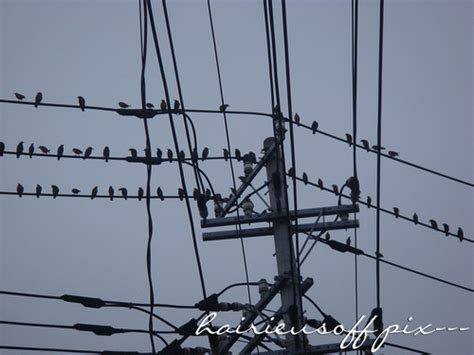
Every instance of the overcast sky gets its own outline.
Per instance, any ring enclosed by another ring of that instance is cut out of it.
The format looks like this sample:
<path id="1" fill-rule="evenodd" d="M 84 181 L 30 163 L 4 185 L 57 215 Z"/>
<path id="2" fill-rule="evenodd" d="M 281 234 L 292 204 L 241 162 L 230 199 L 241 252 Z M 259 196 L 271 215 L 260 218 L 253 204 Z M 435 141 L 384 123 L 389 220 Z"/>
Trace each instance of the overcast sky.
<path id="1" fill-rule="evenodd" d="M 383 106 L 383 146 L 400 152 L 400 158 L 473 182 L 472 1 L 392 1 L 385 4 L 385 28 Z M 148 291 L 145 262 L 147 233 L 145 202 L 101 200 L 2 196 L 0 219 L 0 289 L 58 295 L 68 293 L 147 303 Z M 140 106 L 140 53 L 138 1 L 26 1 L 0 0 L 0 98 L 14 99 L 13 92 L 21 92 L 30 100 L 41 90 L 46 102 L 75 104 L 79 94 L 91 105 L 114 107 L 121 101 Z M 306 125 L 317 119 L 321 129 L 342 137 L 351 130 L 351 1 L 296 1 L 287 2 L 293 107 Z M 130 147 L 143 150 L 145 143 L 142 121 L 108 112 L 0 104 L 0 140 L 12 151 L 20 141 L 46 146 L 54 152 L 61 143 L 69 154 L 73 148 L 93 147 L 98 155 L 107 144 L 114 156 L 126 156 Z M 271 108 L 262 1 L 212 1 L 225 99 L 232 109 L 269 112 Z M 390 209 L 396 205 L 405 216 L 416 212 L 424 223 L 432 218 L 456 231 L 460 225 L 467 237 L 473 237 L 473 189 L 383 158 L 381 206 Z M 473 294 L 381 264 L 381 297 L 385 324 L 404 323 L 410 315 L 414 326 L 430 324 L 441 327 L 473 327 Z M 30 193 L 39 182 L 47 190 L 54 183 L 65 193 L 76 187 L 86 194 L 96 185 L 103 194 L 109 186 L 128 188 L 131 193 L 146 183 L 146 167 L 121 161 L 108 162 L 8 156 L 0 158 L 1 191 L 15 191 L 18 182 Z M 381 250 L 385 259 L 473 288 L 473 245 L 382 213 Z M 202 298 L 185 205 L 175 200 L 152 203 L 154 223 L 153 262 L 156 302 L 193 304 Z M 168 7 L 186 107 L 218 109 L 220 100 L 206 1 L 169 1 Z M 354 324 L 354 258 L 318 244 L 302 268 L 302 275 L 316 280 L 308 294 L 328 313 L 346 325 Z M 147 329 L 147 316 L 124 309 L 93 310 L 55 301 L 0 296 L 0 319 L 4 320 L 60 324 L 93 323 Z M 376 142 L 377 94 L 378 1 L 360 1 L 358 136 Z M 103 337 L 73 331 L 0 325 L 0 344 L 67 348 L 150 351 L 149 338 L 144 334 Z M 311 180 L 340 185 L 352 174 L 352 151 L 347 145 L 296 127 L 297 175 L 305 171 Z M 192 203 L 208 293 L 217 292 L 231 283 L 245 281 L 239 241 L 202 242 L 197 207 Z M 232 115 L 228 117 L 232 148 L 260 153 L 264 139 L 272 134 L 271 122 L 263 117 Z M 443 333 L 422 337 L 393 337 L 394 342 L 438 354 L 474 354 L 472 331 L 461 333 Z M 245 240 L 251 281 L 273 280 L 276 270 L 272 237 Z M 226 145 L 222 115 L 193 114 L 200 149 L 207 145 L 212 155 L 220 155 Z M 368 315 L 375 304 L 375 262 L 361 257 L 359 261 L 359 313 Z M 375 197 L 376 156 L 359 150 L 358 161 L 362 195 Z M 375 210 L 361 206 L 358 246 L 372 255 L 375 251 Z M 177 164 L 166 164 L 153 168 L 152 189 L 160 185 L 166 194 L 175 194 L 180 184 Z M 217 190 L 227 195 L 232 184 L 228 163 L 219 160 L 200 164 Z M 299 208 L 337 205 L 336 196 L 302 184 L 298 189 Z M 172 98 L 178 97 L 160 2 L 153 3 Z M 150 48 L 147 73 L 147 98 L 157 106 L 164 96 L 155 54 Z M 150 122 L 152 146 L 165 150 L 173 146 L 168 119 L 159 115 Z M 199 313 L 179 310 L 164 310 L 160 314 L 179 326 Z M 280 2 L 275 2 L 280 69 L 283 63 Z M 226 293 L 225 301 L 247 302 L 245 288 Z M 240 314 L 220 315 L 219 322 L 237 324 Z M 334 231 L 331 238 L 344 242 L 353 231 Z M 315 345 L 338 341 L 328 337 L 314 336 L 309 339 Z M 194 187 L 192 169 L 185 170 L 189 189 Z M 180 146 L 185 147 L 184 128 L 178 123 Z M 305 304 L 308 317 L 320 317 L 310 304 Z M 203 339 L 190 339 L 185 345 L 207 344 Z M 379 354 L 403 354 L 386 347 Z M 243 175 L 243 166 L 235 164 L 237 175 Z M 255 185 L 264 182 L 265 174 L 260 174 Z M 283 78 L 280 92 L 287 97 Z M 265 208 L 255 200 L 257 211 Z M 158 322 L 154 328 L 167 329 Z M 253 301 L 259 298 L 253 289 Z"/>

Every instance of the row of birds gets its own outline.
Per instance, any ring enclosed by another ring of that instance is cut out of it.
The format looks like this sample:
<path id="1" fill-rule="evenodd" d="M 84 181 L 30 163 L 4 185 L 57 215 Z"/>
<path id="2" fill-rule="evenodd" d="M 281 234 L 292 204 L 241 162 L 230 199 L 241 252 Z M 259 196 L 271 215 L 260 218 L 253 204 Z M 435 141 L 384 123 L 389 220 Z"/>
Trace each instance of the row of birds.
<path id="1" fill-rule="evenodd" d="M 16 147 L 15 153 L 17 158 L 19 158 L 23 155 L 28 155 L 31 159 L 35 153 L 35 147 L 34 143 L 30 144 L 26 151 L 24 143 L 22 140 Z M 89 146 L 83 150 L 78 148 L 73 148 L 72 151 L 75 155 L 84 159 L 91 157 L 94 148 Z M 234 157 L 239 161 L 245 158 L 250 160 L 252 163 L 256 163 L 256 154 L 252 152 L 243 155 L 239 149 L 235 149 Z M 156 156 L 159 160 L 166 159 L 171 162 L 174 158 L 174 154 L 171 149 L 167 149 L 166 154 L 166 158 L 164 157 L 164 153 L 160 148 L 156 148 Z M 200 157 L 195 148 L 192 153 L 192 158 L 196 160 L 198 159 L 203 161 L 209 158 L 210 151 L 208 147 L 204 147 Z M 59 146 L 58 145 L 55 156 L 59 160 L 64 156 L 65 148 L 63 144 Z M 110 159 L 110 147 L 104 146 L 102 153 L 102 157 L 107 161 Z M 46 154 L 52 153 L 50 149 L 43 145 L 37 147 L 41 153 Z M 134 148 L 129 148 L 130 156 L 135 158 L 138 157 L 138 150 Z M 223 157 L 226 161 L 230 158 L 230 154 L 227 149 L 223 148 Z M 3 156 L 6 147 L 4 143 L 0 141 L 0 156 Z M 184 160 L 186 156 L 184 151 L 180 151 L 178 155 L 178 160 Z"/>
<path id="2" fill-rule="evenodd" d="M 43 99 L 43 95 L 42 92 L 38 92 L 35 96 L 34 102 L 34 106 L 37 107 L 39 106 Z M 86 99 L 82 96 L 77 96 L 79 106 L 82 111 L 85 111 L 86 107 Z M 18 101 L 22 101 L 27 97 L 21 93 L 15 92 L 14 95 Z M 118 102 L 119 109 L 126 109 L 130 107 L 130 105 L 122 101 Z M 160 108 L 163 112 L 169 108 L 165 100 L 162 100 L 160 104 Z M 174 100 L 173 105 L 173 111 L 178 111 L 180 108 L 180 103 L 178 100 Z M 219 109 L 223 112 L 230 106 L 226 104 L 222 104 Z M 146 108 L 150 109 L 154 109 L 156 107 L 151 103 L 146 103 Z"/>
<path id="3" fill-rule="evenodd" d="M 303 172 L 301 179 L 305 185 L 310 184 L 315 185 L 322 190 L 332 191 L 336 196 L 339 196 L 341 192 L 337 184 L 332 184 L 332 189 L 326 188 L 324 185 L 323 180 L 319 178 L 316 184 L 310 182 L 307 173 Z M 436 230 L 444 232 L 447 237 L 450 232 L 450 226 L 445 223 L 442 224 L 443 228 L 439 228 L 438 222 L 434 219 L 430 219 L 429 222 L 431 227 Z M 368 208 L 375 207 L 372 203 L 372 198 L 369 196 L 367 196 L 365 204 Z M 393 214 L 396 218 L 400 218 L 400 209 L 397 207 L 393 207 Z M 462 241 L 464 237 L 463 229 L 459 227 L 457 233 L 457 237 Z M 419 218 L 417 214 L 418 213 L 414 213 L 411 219 L 415 224 L 419 224 Z M 291 177 L 294 172 L 290 169 L 288 173 Z"/>

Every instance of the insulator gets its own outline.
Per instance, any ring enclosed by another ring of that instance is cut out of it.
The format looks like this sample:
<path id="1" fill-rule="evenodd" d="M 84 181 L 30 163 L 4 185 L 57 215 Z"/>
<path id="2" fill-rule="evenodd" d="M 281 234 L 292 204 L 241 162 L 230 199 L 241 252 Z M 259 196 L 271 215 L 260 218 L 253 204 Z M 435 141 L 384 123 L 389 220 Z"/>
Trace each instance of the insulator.
<path id="1" fill-rule="evenodd" d="M 251 216 L 253 212 L 254 205 L 252 201 L 251 200 L 247 198 L 242 203 L 242 208 L 246 216 Z"/>
<path id="2" fill-rule="evenodd" d="M 268 292 L 270 287 L 266 279 L 261 279 L 259 282 L 258 290 L 260 295 L 262 296 L 267 292 Z"/>
<path id="3" fill-rule="evenodd" d="M 249 161 L 244 161 L 244 173 L 246 177 L 250 175 L 250 174 L 253 170 L 253 164 Z"/>

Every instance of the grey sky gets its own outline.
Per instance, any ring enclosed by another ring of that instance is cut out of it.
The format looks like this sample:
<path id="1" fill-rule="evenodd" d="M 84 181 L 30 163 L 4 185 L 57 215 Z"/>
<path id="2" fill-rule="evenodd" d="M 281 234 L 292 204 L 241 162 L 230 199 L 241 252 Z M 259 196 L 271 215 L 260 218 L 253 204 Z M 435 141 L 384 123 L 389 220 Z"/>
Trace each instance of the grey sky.
<path id="1" fill-rule="evenodd" d="M 383 104 L 383 145 L 400 152 L 402 158 L 472 182 L 473 178 L 472 1 L 396 1 L 386 1 Z M 145 261 L 147 231 L 145 205 L 136 201 L 100 201 L 1 196 L 0 271 L 1 289 L 60 295 L 66 293 L 145 302 L 148 294 Z M 84 96 L 88 104 L 115 107 L 119 101 L 140 105 L 140 73 L 138 1 L 21 1 L 1 0 L 0 5 L 0 98 L 12 98 L 13 91 L 23 92 L 30 100 L 38 90 L 43 92 L 45 102 L 75 103 L 78 95 Z M 293 108 L 307 125 L 316 119 L 323 130 L 342 136 L 351 130 L 351 88 L 350 1 L 299 1 L 288 2 Z M 106 144 L 115 156 L 126 156 L 130 147 L 143 148 L 145 141 L 142 122 L 111 113 L 0 104 L 0 138 L 11 151 L 20 140 L 54 149 L 62 143 L 68 150 L 93 146 L 98 155 Z M 258 1 L 212 1 L 226 102 L 235 110 L 270 111 L 270 100 L 262 3 Z M 382 161 L 382 207 L 398 206 L 409 217 L 416 211 L 421 219 L 449 223 L 453 231 L 462 226 L 466 236 L 473 237 L 473 189 L 387 160 Z M 413 315 L 412 325 L 473 326 L 473 294 L 382 265 L 382 303 L 386 324 L 401 323 Z M 153 202 L 154 223 L 153 266 L 157 302 L 192 304 L 202 299 L 185 207 L 180 201 Z M 130 192 L 145 184 L 145 167 L 121 162 L 79 161 L 5 156 L 0 161 L 1 191 L 14 191 L 19 181 L 31 192 L 38 182 L 46 188 L 55 183 L 65 192 L 76 186 L 85 193 L 97 184 L 103 193 L 109 185 L 129 187 Z M 382 253 L 389 260 L 471 287 L 473 283 L 472 245 L 382 214 Z M 186 104 L 189 108 L 218 108 L 220 99 L 205 1 L 169 1 L 168 5 Z M 346 325 L 354 323 L 354 257 L 318 245 L 302 269 L 302 275 L 316 280 L 309 294 L 329 313 Z M 124 309 L 90 310 L 64 303 L 1 296 L 0 319 L 65 324 L 94 323 L 147 329 L 147 317 Z M 377 1 L 360 1 L 359 80 L 359 137 L 376 142 L 378 11 Z M 149 340 L 145 335 L 127 335 L 103 338 L 79 332 L 0 326 L 0 344 L 120 350 L 149 351 Z M 296 128 L 297 170 L 307 172 L 312 182 L 321 177 L 327 184 L 342 184 L 352 173 L 351 151 L 347 145 Z M 217 292 L 229 284 L 245 280 L 239 241 L 202 243 L 200 227 L 196 224 L 208 292 Z M 423 337 L 396 337 L 394 341 L 438 354 L 474 354 L 472 331 L 461 333 L 444 333 Z M 266 137 L 271 135 L 271 122 L 261 117 L 229 116 L 232 147 L 259 152 Z M 272 238 L 258 238 L 246 241 L 251 280 L 273 279 L 276 271 Z M 221 116 L 198 114 L 192 116 L 197 127 L 199 147 L 209 146 L 212 155 L 220 155 L 225 144 L 224 124 Z M 375 263 L 360 257 L 360 310 L 367 315 L 375 305 Z M 358 151 L 362 195 L 375 197 L 376 155 Z M 360 207 L 359 248 L 371 253 L 375 252 L 375 210 Z M 177 164 L 164 164 L 153 169 L 153 191 L 159 184 L 166 193 L 176 193 L 179 184 Z M 304 185 L 298 188 L 300 208 L 336 205 L 335 196 Z M 163 96 L 156 57 L 150 45 L 147 75 L 147 100 L 159 104 Z M 216 189 L 228 194 L 231 183 L 229 166 L 223 162 L 202 163 Z M 154 7 L 172 98 L 177 97 L 160 1 Z M 173 147 L 168 121 L 161 116 L 150 122 L 153 147 Z M 185 311 L 163 311 L 161 315 L 179 325 L 197 314 Z M 246 302 L 246 293 L 244 289 L 230 292 L 225 300 Z M 280 4 L 275 2 L 280 51 L 282 47 Z M 236 325 L 240 314 L 231 314 L 218 318 Z M 332 232 L 334 238 L 343 241 L 353 232 Z M 335 341 L 328 337 L 312 337 L 312 344 Z M 179 119 L 180 143 L 185 148 L 185 132 Z M 310 304 L 306 306 L 308 316 L 319 317 Z M 281 90 L 286 113 L 286 90 L 282 79 Z M 188 186 L 193 187 L 192 170 L 187 170 Z M 383 349 L 380 354 L 402 354 L 397 350 Z M 190 341 L 189 345 L 206 344 L 199 339 Z M 235 165 L 237 173 L 242 175 L 242 165 Z M 199 222 L 197 210 L 193 204 L 195 221 Z"/>

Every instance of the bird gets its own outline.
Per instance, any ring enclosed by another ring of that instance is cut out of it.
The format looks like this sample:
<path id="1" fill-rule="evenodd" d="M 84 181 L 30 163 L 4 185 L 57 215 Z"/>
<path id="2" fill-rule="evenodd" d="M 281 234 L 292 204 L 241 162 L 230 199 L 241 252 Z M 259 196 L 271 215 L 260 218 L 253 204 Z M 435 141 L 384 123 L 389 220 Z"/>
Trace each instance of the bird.
<path id="1" fill-rule="evenodd" d="M 322 190 L 324 186 L 322 179 L 319 178 L 317 183 L 318 187 Z"/>
<path id="2" fill-rule="evenodd" d="M 151 103 L 146 103 L 146 105 L 145 106 L 150 109 L 154 108 L 154 105 Z"/>
<path id="3" fill-rule="evenodd" d="M 393 207 L 393 210 L 396 218 L 399 218 L 399 208 L 395 207 Z"/>
<path id="4" fill-rule="evenodd" d="M 339 194 L 339 190 L 337 185 L 335 184 L 332 185 L 333 191 L 337 196 Z"/>
<path id="5" fill-rule="evenodd" d="M 308 176 L 306 172 L 303 172 L 302 178 L 305 185 L 309 184 L 308 183 Z"/>
<path id="6" fill-rule="evenodd" d="M 4 142 L 0 142 L 0 156 L 3 156 L 5 150 L 5 146 Z"/>
<path id="7" fill-rule="evenodd" d="M 223 150 L 224 160 L 227 161 L 229 157 L 229 151 L 227 149 L 223 148 Z"/>
<path id="8" fill-rule="evenodd" d="M 367 196 L 367 207 L 370 208 L 372 203 L 372 200 L 370 196 Z"/>
<path id="9" fill-rule="evenodd" d="M 167 155 L 169 162 L 172 162 L 173 156 L 173 151 L 171 149 L 167 149 Z"/>
<path id="10" fill-rule="evenodd" d="M 450 228 L 448 224 L 444 223 L 443 224 L 443 230 L 446 236 L 449 236 L 449 232 Z"/>
<path id="11" fill-rule="evenodd" d="M 429 221 L 431 225 L 431 226 L 433 229 L 438 230 L 438 225 L 436 221 L 432 219 L 429 220 Z"/>
<path id="12" fill-rule="evenodd" d="M 313 121 L 311 127 L 312 133 L 315 134 L 318 129 L 319 125 L 317 121 Z"/>
<path id="13" fill-rule="evenodd" d="M 31 159 L 34 153 L 34 144 L 32 143 L 29 147 L 29 158 Z"/>
<path id="14" fill-rule="evenodd" d="M 80 96 L 77 97 L 79 105 L 79 106 L 82 111 L 85 111 L 85 101 L 84 97 Z"/>
<path id="15" fill-rule="evenodd" d="M 97 196 L 98 192 L 98 186 L 96 186 L 92 189 L 91 194 L 91 200 L 92 200 Z"/>
<path id="16" fill-rule="evenodd" d="M 183 200 L 184 196 L 184 190 L 182 188 L 178 188 L 178 196 L 181 201 Z"/>
<path id="17" fill-rule="evenodd" d="M 235 156 L 237 160 L 237 161 L 241 161 L 242 160 L 242 156 L 240 151 L 239 149 L 235 149 Z"/>
<path id="18" fill-rule="evenodd" d="M 131 106 L 124 102 L 119 102 L 118 104 L 120 108 L 125 109 L 129 107 Z"/>
<path id="19" fill-rule="evenodd" d="M 107 146 L 105 146 L 103 150 L 103 156 L 105 160 L 105 162 L 108 162 L 110 155 L 110 148 Z"/>
<path id="20" fill-rule="evenodd" d="M 57 160 L 61 160 L 60 159 L 62 156 L 64 152 L 64 146 L 62 143 L 57 149 Z"/>
<path id="21" fill-rule="evenodd" d="M 325 240 L 328 241 L 330 240 L 330 234 L 328 231 L 325 235 Z"/>
<path id="22" fill-rule="evenodd" d="M 41 102 L 43 97 L 43 96 L 41 92 L 38 92 L 35 97 L 35 103 L 34 105 L 36 109 Z"/>
<path id="23" fill-rule="evenodd" d="M 24 148 L 24 142 L 22 141 L 17 145 L 16 152 L 16 157 L 19 158 L 23 152 Z"/>
<path id="24" fill-rule="evenodd" d="M 121 192 L 124 199 L 127 200 L 128 194 L 128 192 L 126 188 L 124 187 L 120 187 L 122 188 L 119 188 L 120 193 Z"/>
<path id="25" fill-rule="evenodd" d="M 300 117 L 297 112 L 294 117 L 294 121 L 298 126 L 300 123 Z"/>
<path id="26" fill-rule="evenodd" d="M 51 185 L 52 192 L 53 198 L 54 199 L 58 196 L 59 192 L 59 187 L 55 185 Z"/>
<path id="27" fill-rule="evenodd" d="M 350 147 L 352 144 L 352 140 L 353 142 L 352 136 L 350 134 L 346 133 L 345 135 L 346 137 L 346 141 L 349 145 Z"/>
<path id="28" fill-rule="evenodd" d="M 174 100 L 174 104 L 173 109 L 176 111 L 178 111 L 180 107 L 180 102 L 178 100 Z"/>
<path id="29" fill-rule="evenodd" d="M 376 145 L 374 145 L 373 144 L 372 149 L 376 151 L 381 151 L 386 149 L 385 147 Z"/>
<path id="30" fill-rule="evenodd" d="M 19 93 L 15 92 L 14 94 L 18 101 L 23 101 L 21 100 L 25 99 L 25 96 Z"/>
<path id="31" fill-rule="evenodd" d="M 226 110 L 229 106 L 228 104 L 223 104 L 219 106 L 219 110 L 222 112 L 225 112 Z"/>
<path id="32" fill-rule="evenodd" d="M 295 169 L 292 167 L 288 169 L 288 176 L 292 177 L 293 179 L 295 176 Z"/>
<path id="33" fill-rule="evenodd" d="M 460 227 L 459 226 L 457 233 L 457 237 L 459 238 L 460 242 L 462 242 L 464 238 L 464 233 L 462 228 Z"/>
<path id="34" fill-rule="evenodd" d="M 22 196 L 24 192 L 24 187 L 19 183 L 18 182 L 17 188 L 17 192 L 20 198 L 21 196 L 22 198 Z"/>
<path id="35" fill-rule="evenodd" d="M 157 190 L 157 195 L 159 199 L 163 201 L 164 199 L 164 197 L 161 187 L 158 187 Z"/>
<path id="36" fill-rule="evenodd" d="M 185 160 L 185 152 L 182 150 L 181 150 L 178 155 L 178 159 L 180 162 L 184 162 Z"/>
<path id="37" fill-rule="evenodd" d="M 50 151 L 47 147 L 40 145 L 42 146 L 37 147 L 41 150 L 42 153 L 46 154 L 50 153 Z"/>
<path id="38" fill-rule="evenodd" d="M 77 155 L 81 155 L 83 154 L 82 150 L 81 150 L 77 148 L 73 148 L 72 150 L 74 154 L 75 153 Z"/>
<path id="39" fill-rule="evenodd" d="M 85 151 L 84 152 L 84 156 L 83 158 L 84 160 L 90 157 L 92 153 L 93 148 L 91 147 L 87 147 Z"/>
<path id="40" fill-rule="evenodd" d="M 134 148 L 129 148 L 130 153 L 131 157 L 137 157 L 137 150 Z"/>
<path id="41" fill-rule="evenodd" d="M 161 149 L 157 148 L 156 153 L 158 160 L 159 164 L 161 162 L 163 153 Z"/>
<path id="42" fill-rule="evenodd" d="M 362 139 L 361 142 L 363 147 L 368 151 L 370 150 L 370 146 L 368 140 L 364 139 Z"/>
<path id="43" fill-rule="evenodd" d="M 391 151 L 388 151 L 389 156 L 392 157 L 398 157 L 399 155 L 399 153 L 395 151 L 389 150 Z"/>
<path id="44" fill-rule="evenodd" d="M 193 163 L 197 162 L 199 158 L 196 146 L 195 149 L 194 147 L 191 153 L 191 158 L 193 162 Z"/>
<path id="45" fill-rule="evenodd" d="M 202 159 L 203 161 L 208 158 L 209 154 L 209 148 L 205 147 L 202 152 Z"/>
<path id="46" fill-rule="evenodd" d="M 113 200 L 114 194 L 114 190 L 112 186 L 109 186 L 108 193 L 111 201 Z"/>
<path id="47" fill-rule="evenodd" d="M 163 111 L 167 109 L 167 104 L 165 100 L 161 100 L 160 107 L 162 111 L 163 109 Z"/>
<path id="48" fill-rule="evenodd" d="M 419 220 L 418 216 L 415 212 L 413 215 L 413 222 L 416 224 L 418 224 L 418 220 Z"/>
<path id="49" fill-rule="evenodd" d="M 351 239 L 349 236 L 346 241 L 346 246 L 350 246 L 351 244 Z"/>
<path id="50" fill-rule="evenodd" d="M 76 188 L 73 188 L 72 191 L 73 194 L 78 195 L 76 194 L 80 193 L 80 190 Z"/>
<path id="51" fill-rule="evenodd" d="M 39 198 L 41 194 L 42 190 L 42 186 L 38 184 L 36 186 L 36 197 Z"/>
<path id="52" fill-rule="evenodd" d="M 139 187 L 138 190 L 138 200 L 141 201 L 141 199 L 142 199 L 144 195 L 144 191 L 142 187 Z"/>
<path id="53" fill-rule="evenodd" d="M 385 256 L 381 253 L 376 251 L 375 253 L 376 257 L 382 258 Z"/>

